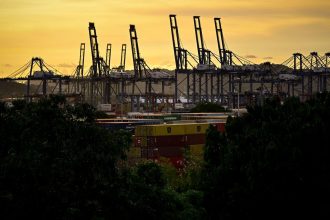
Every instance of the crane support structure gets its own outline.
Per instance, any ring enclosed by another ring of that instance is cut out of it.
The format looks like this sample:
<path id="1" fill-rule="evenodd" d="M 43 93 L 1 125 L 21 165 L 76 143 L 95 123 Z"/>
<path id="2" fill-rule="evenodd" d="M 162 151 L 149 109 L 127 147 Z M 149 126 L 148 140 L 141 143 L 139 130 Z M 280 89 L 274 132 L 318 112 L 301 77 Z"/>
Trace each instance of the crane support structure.
<path id="1" fill-rule="evenodd" d="M 92 58 L 92 67 L 93 71 L 92 76 L 95 77 L 100 77 L 102 74 L 101 62 L 102 63 L 99 53 L 99 51 L 98 44 L 96 31 L 94 23 L 90 22 L 89 25 L 89 33 L 91 50 Z"/>
<path id="2" fill-rule="evenodd" d="M 85 53 L 85 43 L 81 43 L 80 47 L 79 64 L 76 69 L 76 77 L 79 79 L 84 77 L 84 69 Z"/>
<path id="3" fill-rule="evenodd" d="M 218 48 L 220 60 L 222 65 L 227 63 L 226 50 L 224 38 L 221 22 L 221 19 L 219 18 L 214 18 L 215 26 L 217 41 Z"/>
<path id="4" fill-rule="evenodd" d="M 126 50 L 127 46 L 126 44 L 122 44 L 121 52 L 121 56 L 119 69 L 122 71 L 125 71 L 126 59 Z"/>
<path id="5" fill-rule="evenodd" d="M 135 76 L 135 78 L 142 78 L 143 76 L 143 65 L 144 61 L 145 60 L 141 59 L 139 50 L 138 39 L 135 27 L 135 25 L 130 25 L 130 30 L 129 28 L 130 36 L 131 45 L 133 61 Z"/>
<path id="6" fill-rule="evenodd" d="M 80 45 L 79 62 L 79 63 L 75 70 L 74 76 L 76 79 L 75 84 L 74 82 L 74 87 L 73 89 L 75 93 L 84 92 L 85 85 L 82 81 L 84 77 L 84 69 L 85 51 L 85 43 L 81 43 Z"/>
<path id="7" fill-rule="evenodd" d="M 188 69 L 187 60 L 187 50 L 183 49 L 180 43 L 180 40 L 178 27 L 176 17 L 177 16 L 172 14 L 172 15 L 169 16 L 170 20 L 171 33 L 172 37 L 173 47 L 174 54 L 176 67 L 176 70 L 182 70 L 180 71 L 186 70 Z"/>
<path id="8" fill-rule="evenodd" d="M 199 64 L 209 64 L 208 61 L 207 56 L 207 52 L 206 54 L 205 48 L 203 36 L 201 24 L 200 20 L 200 16 L 195 16 L 193 17 L 194 21 L 195 32 L 197 47 L 199 62 Z"/>
<path id="9" fill-rule="evenodd" d="M 111 56 L 111 52 L 112 44 L 107 44 L 106 53 L 106 64 L 108 67 L 109 68 L 110 68 Z"/>

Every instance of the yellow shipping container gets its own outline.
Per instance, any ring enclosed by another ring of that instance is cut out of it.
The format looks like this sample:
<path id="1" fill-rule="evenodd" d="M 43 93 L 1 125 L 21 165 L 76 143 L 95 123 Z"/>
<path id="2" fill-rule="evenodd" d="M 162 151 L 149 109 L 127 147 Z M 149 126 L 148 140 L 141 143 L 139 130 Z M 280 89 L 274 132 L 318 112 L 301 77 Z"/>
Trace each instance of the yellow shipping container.
<path id="1" fill-rule="evenodd" d="M 166 124 L 152 125 L 148 125 L 136 126 L 135 131 L 135 135 L 138 136 L 142 137 L 149 136 L 163 136 L 180 135 L 201 134 L 205 134 L 207 129 L 208 129 L 209 125 L 208 123 L 191 123 L 187 124 Z"/>
<path id="2" fill-rule="evenodd" d="M 209 128 L 210 124 L 206 123 L 195 123 L 191 124 L 185 124 L 185 134 L 189 135 L 192 134 L 205 134 L 207 129 Z"/>
<path id="3" fill-rule="evenodd" d="M 204 150 L 204 144 L 201 144 L 197 145 L 190 145 L 189 148 L 190 154 L 194 156 L 203 156 Z"/>
<path id="4" fill-rule="evenodd" d="M 139 125 L 141 126 L 136 126 L 135 129 L 135 136 L 141 136 L 139 137 L 147 136 L 147 125 Z"/>
<path id="5" fill-rule="evenodd" d="M 185 129 L 183 124 L 164 124 L 160 125 L 149 125 L 147 128 L 147 136 L 163 136 L 180 135 L 184 135 L 185 133 Z"/>

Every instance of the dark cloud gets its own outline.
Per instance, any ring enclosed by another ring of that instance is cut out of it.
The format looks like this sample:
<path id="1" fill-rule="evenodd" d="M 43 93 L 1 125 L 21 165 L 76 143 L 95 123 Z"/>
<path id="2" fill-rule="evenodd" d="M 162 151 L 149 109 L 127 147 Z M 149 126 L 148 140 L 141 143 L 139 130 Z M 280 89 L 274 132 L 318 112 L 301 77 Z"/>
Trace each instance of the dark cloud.
<path id="1" fill-rule="evenodd" d="M 268 57 L 264 57 L 263 59 L 268 60 L 273 59 L 273 57 L 269 56 Z"/>
<path id="2" fill-rule="evenodd" d="M 72 68 L 76 66 L 73 64 L 61 63 L 63 64 L 58 64 L 57 67 L 66 68 Z"/>
<path id="3" fill-rule="evenodd" d="M 14 67 L 10 64 L 3 64 L 3 67 L 8 67 L 6 68 Z"/>
<path id="4" fill-rule="evenodd" d="M 245 58 L 252 59 L 256 59 L 258 57 L 254 55 L 246 55 Z"/>

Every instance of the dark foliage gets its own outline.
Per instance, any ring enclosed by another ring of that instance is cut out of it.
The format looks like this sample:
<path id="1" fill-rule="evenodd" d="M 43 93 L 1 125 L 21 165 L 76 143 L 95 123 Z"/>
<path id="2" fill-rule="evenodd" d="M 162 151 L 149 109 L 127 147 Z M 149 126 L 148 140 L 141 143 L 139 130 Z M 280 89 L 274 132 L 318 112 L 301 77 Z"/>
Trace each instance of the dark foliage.
<path id="1" fill-rule="evenodd" d="M 59 96 L 55 96 L 48 99 L 44 99 L 36 103 L 26 103 L 22 101 L 14 102 L 14 108 L 1 108 L 0 118 L 0 202 L 2 217 L 12 219 L 21 219 L 29 217 L 36 219 L 90 219 L 104 214 L 113 204 L 105 202 L 105 198 L 116 197 L 116 184 L 118 177 L 116 166 L 117 161 L 124 156 L 130 142 L 130 136 L 125 131 L 114 134 L 93 125 L 94 109 L 87 105 L 82 105 L 75 108 L 65 105 L 65 100 Z"/>
<path id="2" fill-rule="evenodd" d="M 249 113 L 242 117 L 228 120 L 226 128 L 226 136 L 221 135 L 211 128 L 208 132 L 208 141 L 205 153 L 205 162 L 203 184 L 203 191 L 205 191 L 205 205 L 211 219 L 232 219 L 255 218 L 259 219 L 298 218 L 306 217 L 315 218 L 329 217 L 330 203 L 327 201 L 330 195 L 330 137 L 327 133 L 330 129 L 330 97 L 329 93 L 320 94 L 313 100 L 302 104 L 297 98 L 291 98 L 282 105 L 275 99 L 266 101 L 263 107 L 258 106 L 248 109 Z"/>
<path id="3" fill-rule="evenodd" d="M 85 104 L 73 106 L 67 106 L 62 96 L 54 96 L 35 103 L 27 103 L 23 101 L 14 102 L 12 109 L 0 102 L 0 219 L 7 219 L 168 219 L 200 219 L 205 213 L 203 208 L 201 208 L 202 194 L 196 191 L 190 191 L 180 194 L 169 187 L 162 168 L 154 163 L 144 163 L 132 168 L 122 167 L 122 161 L 131 142 L 131 137 L 129 133 L 122 131 L 111 132 L 95 125 L 94 119 L 99 115 L 92 106 Z"/>

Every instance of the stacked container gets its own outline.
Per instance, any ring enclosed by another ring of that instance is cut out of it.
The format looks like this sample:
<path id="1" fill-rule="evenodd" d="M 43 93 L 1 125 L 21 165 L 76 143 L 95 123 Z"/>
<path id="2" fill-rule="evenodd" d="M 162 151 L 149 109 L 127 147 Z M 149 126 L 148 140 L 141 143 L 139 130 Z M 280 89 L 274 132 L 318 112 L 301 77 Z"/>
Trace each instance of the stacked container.
<path id="1" fill-rule="evenodd" d="M 190 150 L 192 154 L 196 154 L 196 156 L 202 155 L 203 149 L 206 139 L 206 131 L 209 127 L 212 124 L 217 127 L 218 130 L 224 131 L 224 123 L 186 123 L 188 124 L 171 124 L 149 125 L 136 126 L 135 131 L 135 146 L 141 148 L 141 157 L 144 158 L 157 160 L 161 157 L 165 157 L 170 159 L 174 166 L 178 168 L 183 166 L 183 158 L 185 150 Z"/>

